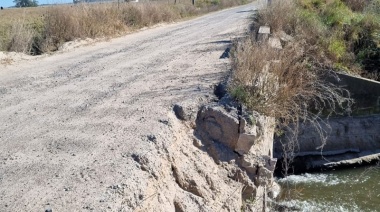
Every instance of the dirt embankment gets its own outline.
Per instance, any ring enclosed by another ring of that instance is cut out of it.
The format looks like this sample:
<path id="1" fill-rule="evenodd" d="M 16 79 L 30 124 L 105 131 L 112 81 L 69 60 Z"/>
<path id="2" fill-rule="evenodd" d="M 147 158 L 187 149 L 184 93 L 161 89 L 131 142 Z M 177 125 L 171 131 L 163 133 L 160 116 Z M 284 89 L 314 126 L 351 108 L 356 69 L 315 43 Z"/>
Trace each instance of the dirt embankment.
<path id="1" fill-rule="evenodd" d="M 240 211 L 241 195 L 238 191 L 242 188 L 242 184 L 230 179 L 223 166 L 219 165 L 205 152 L 194 146 L 192 138 L 192 130 L 181 124 L 173 115 L 172 104 L 188 98 L 199 102 L 212 97 L 212 90 L 210 86 L 218 82 L 228 69 L 229 60 L 219 58 L 232 38 L 240 36 L 247 26 L 247 19 L 255 5 L 251 4 L 210 14 L 193 20 L 148 30 L 62 53 L 1 66 L 0 77 L 0 205 L 1 211 L 40 211 L 46 209 L 57 211 L 140 211 L 221 211 L 225 210 Z"/>

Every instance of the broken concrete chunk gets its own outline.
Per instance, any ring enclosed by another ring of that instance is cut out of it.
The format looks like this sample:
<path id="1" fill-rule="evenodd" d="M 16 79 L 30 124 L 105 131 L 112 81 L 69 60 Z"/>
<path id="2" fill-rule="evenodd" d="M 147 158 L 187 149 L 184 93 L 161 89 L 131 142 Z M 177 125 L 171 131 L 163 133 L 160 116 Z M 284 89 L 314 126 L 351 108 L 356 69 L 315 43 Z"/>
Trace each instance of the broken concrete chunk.
<path id="1" fill-rule="evenodd" d="M 280 31 L 279 36 L 281 41 L 286 42 L 290 42 L 294 41 L 294 38 L 291 36 L 287 34 L 283 31 Z"/>
<path id="2" fill-rule="evenodd" d="M 268 40 L 270 33 L 270 27 L 266 26 L 261 26 L 258 31 L 257 36 L 257 42 L 262 42 Z"/>
<path id="3" fill-rule="evenodd" d="M 283 48 L 281 42 L 279 38 L 269 38 L 268 43 L 270 47 L 277 49 L 281 49 Z"/>
<path id="4" fill-rule="evenodd" d="M 196 134 L 200 137 L 202 141 L 207 141 L 205 142 L 211 143 L 215 141 L 223 144 L 231 149 L 235 149 L 235 147 L 239 137 L 239 121 L 236 114 L 231 114 L 226 111 L 223 107 L 217 106 L 204 106 L 198 113 L 196 121 Z"/>
<path id="5" fill-rule="evenodd" d="M 265 168 L 266 168 L 271 171 L 273 172 L 275 169 L 275 167 L 277 162 L 277 158 L 272 158 L 271 156 L 263 155 L 262 157 L 265 161 Z"/>
<path id="6" fill-rule="evenodd" d="M 245 118 L 241 117 L 239 122 L 240 126 L 239 127 L 239 131 L 240 133 L 244 133 L 254 135 L 256 136 L 257 135 L 259 130 L 257 126 L 254 124 L 250 125 L 252 124 L 247 124 L 247 122 Z"/>
<path id="7" fill-rule="evenodd" d="M 257 174 L 257 168 L 262 165 L 259 159 L 253 155 L 249 154 L 243 156 L 241 161 L 241 165 L 246 171 L 249 175 L 253 176 Z"/>
<path id="8" fill-rule="evenodd" d="M 229 163 L 236 163 L 234 162 L 237 156 L 230 148 L 218 142 L 215 142 L 207 147 L 207 151 L 212 158 L 214 159 L 215 163 L 220 164 L 224 162 Z"/>
<path id="9" fill-rule="evenodd" d="M 273 176 L 273 172 L 264 167 L 259 167 L 258 171 L 257 182 L 258 184 L 263 186 L 272 184 Z"/>
<path id="10" fill-rule="evenodd" d="M 260 26 L 258 33 L 265 34 L 270 34 L 270 27 L 268 26 Z"/>
<path id="11" fill-rule="evenodd" d="M 193 145 L 199 148 L 201 148 L 203 146 L 201 141 L 195 137 L 193 139 Z"/>
<path id="12" fill-rule="evenodd" d="M 249 152 L 251 148 L 254 144 L 257 137 L 256 135 L 241 133 L 239 136 L 239 138 L 235 148 L 235 150 L 238 154 L 243 155 L 249 153 Z"/>
<path id="13" fill-rule="evenodd" d="M 268 187 L 273 183 L 272 170 L 274 168 L 275 160 L 271 160 L 273 142 L 274 118 L 265 116 L 253 111 L 248 112 L 241 108 L 229 108 L 227 104 L 223 106 L 216 104 L 204 106 L 200 109 L 197 116 L 195 134 L 202 142 L 202 145 L 196 140 L 194 140 L 194 145 L 204 150 L 213 158 L 215 162 L 228 171 L 228 177 L 233 180 L 243 184 L 241 192 L 242 201 L 254 199 L 258 200 L 266 197 L 266 187 Z M 262 201 L 257 201 L 257 204 L 252 204 L 251 210 L 260 212 L 265 205 Z M 191 182 L 189 187 L 187 184 L 180 184 L 184 190 L 191 192 L 198 191 L 193 189 Z M 272 196 L 277 196 L 274 192 Z"/>

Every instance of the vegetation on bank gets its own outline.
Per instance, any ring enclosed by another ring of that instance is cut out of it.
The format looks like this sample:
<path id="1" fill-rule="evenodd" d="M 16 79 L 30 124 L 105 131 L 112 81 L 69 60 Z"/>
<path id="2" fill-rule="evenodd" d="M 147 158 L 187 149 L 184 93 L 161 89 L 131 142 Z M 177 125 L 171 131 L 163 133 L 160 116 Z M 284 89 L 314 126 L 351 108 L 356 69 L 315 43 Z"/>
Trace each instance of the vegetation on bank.
<path id="1" fill-rule="evenodd" d="M 232 62 L 234 71 L 230 91 L 232 95 L 250 108 L 282 120 L 288 123 L 294 123 L 299 119 L 316 119 L 321 112 L 327 108 L 331 111 L 342 111 L 351 104 L 346 91 L 325 81 L 327 75 L 333 75 L 335 71 L 342 71 L 367 77 L 376 80 L 380 80 L 380 0 L 273 0 L 271 5 L 257 13 L 254 17 L 252 30 L 258 30 L 258 26 L 269 26 L 273 37 L 293 37 L 292 41 L 282 41 L 283 49 L 279 50 L 264 44 L 257 43 L 253 37 L 237 44 L 232 57 Z"/>
<path id="2" fill-rule="evenodd" d="M 196 1 L 196 5 L 193 6 L 190 1 L 177 3 L 164 1 L 133 3 L 108 3 L 67 5 L 18 9 L 9 9 L 0 11 L 0 51 L 7 51 L 22 52 L 33 55 L 36 55 L 57 50 L 64 42 L 72 41 L 76 39 L 89 38 L 110 37 L 120 35 L 141 28 L 164 22 L 171 22 L 180 19 L 207 13 L 213 11 L 237 5 L 247 3 L 247 0 L 204 0 Z"/>
<path id="3" fill-rule="evenodd" d="M 380 80 L 379 68 L 380 66 L 380 0 L 297 0 L 293 1 L 275 1 L 272 8 L 260 13 L 256 20 L 258 24 L 263 25 L 268 24 L 275 32 L 284 31 L 288 34 L 295 36 L 297 40 L 303 40 L 309 48 L 314 48 L 312 56 L 320 63 L 335 69 L 355 74 L 360 74 L 370 79 Z M 276 13 L 277 18 L 269 17 Z"/>
<path id="4" fill-rule="evenodd" d="M 260 11 L 253 17 L 252 31 L 257 31 L 260 26 L 269 26 L 271 30 L 271 36 L 281 38 L 282 49 L 274 48 L 266 42 L 257 42 L 255 36 L 241 40 L 236 44 L 231 56 L 233 73 L 229 89 L 231 95 L 248 108 L 269 116 L 275 117 L 277 121 L 277 128 L 276 133 L 283 148 L 284 165 L 283 170 L 286 175 L 298 146 L 299 125 L 305 122 L 315 127 L 315 131 L 320 135 L 322 145 L 316 148 L 322 152 L 329 126 L 321 118 L 326 112 L 333 113 L 342 113 L 349 112 L 353 102 L 348 91 L 333 84 L 326 79 L 334 77 L 336 72 L 346 72 L 350 74 L 359 75 L 376 80 L 380 80 L 380 0 L 272 0 L 272 4 Z"/>

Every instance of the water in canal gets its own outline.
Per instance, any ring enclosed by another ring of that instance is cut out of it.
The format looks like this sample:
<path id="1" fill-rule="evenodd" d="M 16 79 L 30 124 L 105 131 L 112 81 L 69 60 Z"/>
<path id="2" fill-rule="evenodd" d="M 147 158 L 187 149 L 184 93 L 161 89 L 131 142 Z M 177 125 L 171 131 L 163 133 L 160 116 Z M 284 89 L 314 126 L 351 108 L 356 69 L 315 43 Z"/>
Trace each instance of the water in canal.
<path id="1" fill-rule="evenodd" d="M 367 212 L 380 211 L 380 165 L 356 168 L 343 170 L 329 171 L 327 172 L 297 175 L 292 175 L 285 178 L 278 179 L 278 183 L 281 185 L 282 189 L 279 199 L 279 204 L 287 207 L 288 211 L 292 211 L 329 212 Z"/>

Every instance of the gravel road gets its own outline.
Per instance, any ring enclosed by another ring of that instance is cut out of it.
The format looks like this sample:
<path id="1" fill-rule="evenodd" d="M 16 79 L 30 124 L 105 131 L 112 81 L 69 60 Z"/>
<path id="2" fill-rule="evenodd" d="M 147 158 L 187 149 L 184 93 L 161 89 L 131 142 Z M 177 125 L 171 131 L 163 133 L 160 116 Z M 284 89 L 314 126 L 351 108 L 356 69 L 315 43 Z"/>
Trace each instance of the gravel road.
<path id="1" fill-rule="evenodd" d="M 29 60 L 21 61 L 8 66 L 0 65 L 0 211 L 86 211 L 127 211 L 136 210 L 149 195 L 154 186 L 150 185 L 151 179 L 164 174 L 155 175 L 153 170 L 142 166 L 136 155 L 150 153 L 156 155 L 153 164 L 161 157 L 167 157 L 167 148 L 157 148 L 179 139 L 173 134 L 173 125 L 178 125 L 173 117 L 172 108 L 173 103 L 187 99 L 197 100 L 208 97 L 212 92 L 211 86 L 219 81 L 227 72 L 229 60 L 220 58 L 232 38 L 241 36 L 248 26 L 248 17 L 252 14 L 253 4 L 251 4 L 209 14 L 195 19 L 148 29 L 122 37 Z M 169 211 L 175 207 L 170 203 L 168 207 L 158 206 L 155 211 Z M 166 205 L 165 195 L 157 196 L 158 205 Z"/>

